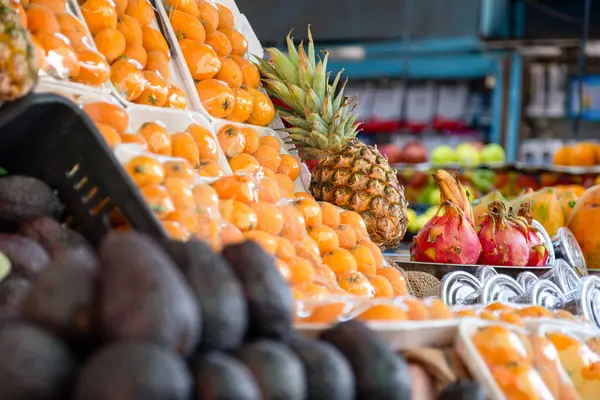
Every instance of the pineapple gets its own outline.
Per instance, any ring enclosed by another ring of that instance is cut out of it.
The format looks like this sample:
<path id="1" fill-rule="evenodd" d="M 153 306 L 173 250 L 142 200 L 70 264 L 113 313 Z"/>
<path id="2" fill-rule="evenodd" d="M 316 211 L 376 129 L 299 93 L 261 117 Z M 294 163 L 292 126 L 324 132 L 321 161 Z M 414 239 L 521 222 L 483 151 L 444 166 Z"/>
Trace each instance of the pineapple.
<path id="1" fill-rule="evenodd" d="M 318 163 L 312 173 L 310 189 L 316 199 L 332 203 L 340 207 L 358 212 L 364 218 L 371 239 L 381 247 L 388 248 L 397 246 L 404 236 L 407 226 L 407 204 L 404 198 L 404 189 L 398 182 L 395 171 L 390 167 L 386 158 L 374 147 L 365 145 L 355 138 L 359 130 L 358 115 L 354 113 L 357 104 L 357 97 L 344 96 L 345 81 L 339 87 L 342 70 L 337 74 L 333 82 L 329 83 L 330 73 L 326 72 L 328 55 L 324 51 L 324 57 L 316 62 L 312 36 L 309 28 L 308 54 L 301 42 L 297 50 L 289 34 L 287 38 L 288 56 L 276 48 L 266 49 L 272 59 L 268 62 L 258 59 L 257 64 L 266 89 L 270 95 L 284 103 L 286 107 L 278 107 L 279 116 L 293 127 L 284 129 L 304 160 L 319 159 Z"/>
<path id="2" fill-rule="evenodd" d="M 27 94 L 33 87 L 37 79 L 38 67 L 34 49 L 27 32 L 20 23 L 18 15 L 15 11 L 9 4 L 8 0 L 0 0 L 0 106 L 5 102 L 14 100 Z"/>

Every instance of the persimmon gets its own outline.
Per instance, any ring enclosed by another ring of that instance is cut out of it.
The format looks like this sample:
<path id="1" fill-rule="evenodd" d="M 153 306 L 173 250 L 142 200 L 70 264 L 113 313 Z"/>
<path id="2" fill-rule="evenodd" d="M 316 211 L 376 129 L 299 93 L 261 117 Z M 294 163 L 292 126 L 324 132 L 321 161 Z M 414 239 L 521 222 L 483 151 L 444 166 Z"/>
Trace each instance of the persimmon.
<path id="1" fill-rule="evenodd" d="M 189 231 L 182 225 L 176 221 L 168 220 L 162 220 L 161 223 L 166 231 L 170 238 L 177 241 L 188 241 L 191 235 Z"/>
<path id="2" fill-rule="evenodd" d="M 177 10 L 173 10 L 170 14 L 169 19 L 178 40 L 185 39 L 189 39 L 198 43 L 204 43 L 206 38 L 204 27 L 198 19 L 189 13 Z"/>
<path id="3" fill-rule="evenodd" d="M 439 299 L 431 299 L 428 306 L 429 318 L 432 319 L 452 319 L 454 315 L 447 305 L 443 301 Z"/>
<path id="4" fill-rule="evenodd" d="M 369 282 L 370 282 L 374 289 L 374 297 L 389 298 L 394 298 L 394 290 L 392 285 L 390 281 L 385 277 L 381 275 L 374 275 L 368 277 Z"/>
<path id="5" fill-rule="evenodd" d="M 261 178 L 261 179 L 257 189 L 258 193 L 258 197 L 259 201 L 275 204 L 281 199 L 281 192 L 276 181 L 273 177 L 265 176 Z"/>
<path id="6" fill-rule="evenodd" d="M 236 89 L 241 87 L 242 83 L 242 75 L 241 70 L 237 64 L 232 60 L 228 57 L 220 57 L 221 67 L 219 71 L 214 78 L 222 81 L 228 84 L 232 89 Z M 248 96 L 251 102 L 251 97 L 248 93 Z M 244 93 L 248 92 L 241 92 Z"/>
<path id="7" fill-rule="evenodd" d="M 52 33 L 56 33 L 60 32 L 60 26 L 58 21 L 52 10 L 45 6 L 40 4 L 31 4 L 26 11 L 28 29 L 30 33 L 35 34 L 41 31 Z"/>
<path id="8" fill-rule="evenodd" d="M 246 58 L 231 54 L 231 59 L 238 64 L 242 72 L 243 80 L 243 85 L 249 88 L 257 89 L 260 85 L 260 74 L 257 67 L 251 62 Z"/>
<path id="9" fill-rule="evenodd" d="M 68 38 L 71 45 L 78 53 L 82 51 L 91 50 L 92 48 L 87 37 L 87 31 L 84 24 L 75 16 L 67 12 L 61 13 L 55 15 L 60 27 L 60 32 Z"/>
<path id="10" fill-rule="evenodd" d="M 281 190 L 287 193 L 293 193 L 294 187 L 294 182 L 286 175 L 280 173 L 276 173 L 275 178 Z M 312 198 L 307 198 L 309 199 L 314 201 L 314 199 Z"/>
<path id="11" fill-rule="evenodd" d="M 35 36 L 46 52 L 57 48 L 64 47 L 70 47 L 70 43 L 67 37 L 61 33 L 54 33 L 43 31 L 39 31 Z"/>
<path id="12" fill-rule="evenodd" d="M 172 177 L 175 178 L 179 178 L 185 181 L 188 185 L 192 185 L 195 181 L 194 170 L 191 164 L 187 160 L 181 159 L 174 160 L 169 160 L 164 162 L 163 164 L 165 171 L 165 177 L 168 178 Z M 141 137 L 141 135 L 138 136 Z"/>
<path id="13" fill-rule="evenodd" d="M 370 307 L 364 311 L 356 317 L 359 320 L 367 322 L 372 321 L 401 321 L 408 320 L 408 316 L 402 309 L 397 306 L 389 304 L 377 304 Z"/>
<path id="14" fill-rule="evenodd" d="M 293 241 L 300 239 L 306 235 L 306 230 L 304 218 L 301 212 L 293 206 L 289 205 L 285 205 L 280 207 L 284 220 L 284 224 L 282 229 L 281 236 L 285 237 Z"/>
<path id="15" fill-rule="evenodd" d="M 197 212 L 209 215 L 213 217 L 217 217 L 219 212 L 219 200 L 217 192 L 208 184 L 198 184 L 192 189 L 196 205 Z"/>
<path id="16" fill-rule="evenodd" d="M 323 263 L 331 268 L 338 277 L 342 275 L 347 272 L 354 271 L 358 271 L 358 267 L 356 261 L 352 255 L 349 251 L 345 249 L 337 248 L 326 253 L 322 255 Z"/>
<path id="17" fill-rule="evenodd" d="M 183 158 L 190 162 L 194 167 L 198 165 L 200 160 L 198 147 L 193 137 L 187 132 L 177 132 L 172 135 L 172 156 L 175 157 Z"/>
<path id="18" fill-rule="evenodd" d="M 328 226 L 334 228 L 341 224 L 341 219 L 340 214 L 338 210 L 335 206 L 330 203 L 324 202 L 319 202 L 321 209 L 323 221 L 323 224 Z"/>
<path id="19" fill-rule="evenodd" d="M 194 196 L 191 188 L 188 182 L 182 178 L 174 177 L 169 177 L 164 180 L 163 184 L 173 202 L 174 206 L 176 210 L 183 210 L 194 211 L 196 207 Z"/>
<path id="20" fill-rule="evenodd" d="M 177 222 L 182 226 L 190 233 L 196 233 L 199 225 L 198 216 L 195 212 L 189 210 L 183 209 L 177 209 L 167 216 L 165 220 Z"/>
<path id="21" fill-rule="evenodd" d="M 147 53 L 142 46 L 130 45 L 126 45 L 125 51 L 123 53 L 119 58 L 123 58 L 133 60 L 140 64 L 142 68 L 145 68 L 147 61 Z"/>
<path id="22" fill-rule="evenodd" d="M 145 87 L 146 83 L 141 67 L 136 61 L 129 59 L 121 59 L 114 62 L 111 66 L 111 80 L 117 91 L 128 101 L 133 101 L 141 95 Z"/>
<path id="23" fill-rule="evenodd" d="M 275 110 L 273 104 L 267 95 L 261 91 L 251 88 L 247 89 L 253 100 L 253 108 L 251 112 L 250 116 L 246 122 L 250 124 L 261 126 L 266 126 L 271 123 L 275 115 Z"/>
<path id="24" fill-rule="evenodd" d="M 245 176 L 234 175 L 223 177 L 211 184 L 218 194 L 220 199 L 227 199 L 236 200 L 248 204 L 258 201 L 257 186 L 252 178 Z"/>
<path id="25" fill-rule="evenodd" d="M 165 38 L 160 31 L 156 29 L 149 26 L 142 26 L 142 44 L 146 51 L 158 51 L 166 55 L 170 59 L 170 54 L 168 45 Z"/>
<path id="26" fill-rule="evenodd" d="M 238 31 L 234 29 L 222 28 L 218 29 L 228 37 L 230 41 L 232 46 L 232 50 L 231 54 L 239 56 L 244 57 L 248 50 L 248 42 L 244 35 Z"/>
<path id="27" fill-rule="evenodd" d="M 366 246 L 370 249 L 375 261 L 377 268 L 379 268 L 383 267 L 383 256 L 380 248 L 374 243 L 370 240 L 367 239 L 357 240 L 357 244 Z"/>
<path id="28" fill-rule="evenodd" d="M 218 56 L 223 57 L 230 55 L 232 50 L 232 46 L 230 41 L 228 37 L 223 33 L 219 31 L 216 31 L 206 36 L 205 44 L 211 47 L 216 52 Z"/>
<path id="29" fill-rule="evenodd" d="M 293 242 L 297 255 L 304 258 L 308 260 L 312 263 L 314 267 L 318 267 L 322 264 L 322 260 L 318 245 L 310 236 L 306 235 L 300 239 Z"/>
<path id="30" fill-rule="evenodd" d="M 308 231 L 309 236 L 317 243 L 321 255 L 325 254 L 339 248 L 339 240 L 336 233 L 333 229 L 329 227 L 324 225 L 320 225 L 320 226 L 309 228 Z"/>
<path id="31" fill-rule="evenodd" d="M 46 51 L 46 65 L 52 68 L 55 74 L 64 79 L 70 79 L 78 75 L 80 68 L 78 56 L 70 45 L 62 43 L 62 40 L 58 40 L 50 42 L 44 42 L 42 39 L 44 32 L 38 32 L 37 37 L 40 42 Z M 64 38 L 64 40 L 68 42 L 68 39 Z M 59 34 L 54 34 L 54 36 L 58 35 L 63 36 Z"/>
<path id="32" fill-rule="evenodd" d="M 199 19 L 203 25 L 207 35 L 211 34 L 216 31 L 219 23 L 219 13 L 218 9 L 209 2 L 204 0 L 198 0 L 199 15 Z"/>
<path id="33" fill-rule="evenodd" d="M 110 78 L 110 67 L 104 57 L 98 52 L 91 50 L 86 50 L 78 53 L 79 70 L 77 75 L 73 77 L 73 81 L 84 83 L 93 86 L 100 86 Z"/>
<path id="34" fill-rule="evenodd" d="M 269 135 L 266 135 L 259 138 L 260 145 L 264 145 L 272 147 L 279 153 L 281 149 L 281 146 L 279 141 L 274 137 Z"/>
<path id="35" fill-rule="evenodd" d="M 67 12 L 66 0 L 29 0 L 28 8 L 32 6 L 30 5 L 37 4 L 42 5 L 46 7 L 56 14 L 63 13 Z"/>
<path id="36" fill-rule="evenodd" d="M 274 255 L 277 249 L 277 243 L 274 237 L 268 233 L 260 230 L 254 230 L 252 231 L 248 231 L 243 233 L 245 239 L 253 241 L 260 245 L 260 246 L 267 254 Z"/>
<path id="37" fill-rule="evenodd" d="M 356 235 L 354 231 L 351 226 L 342 224 L 334 228 L 338 236 L 340 244 L 340 247 L 347 249 L 355 246 L 357 242 Z"/>
<path id="38" fill-rule="evenodd" d="M 148 149 L 148 144 L 146 140 L 140 135 L 136 133 L 127 133 L 122 135 L 121 136 L 122 142 L 124 143 L 128 143 L 135 144 L 139 145 L 146 150 Z"/>
<path id="39" fill-rule="evenodd" d="M 315 269 L 311 263 L 307 260 L 301 257 L 297 256 L 287 261 L 289 267 L 291 272 L 290 281 L 290 285 L 295 285 L 303 283 L 312 283 L 315 277 L 316 273 Z"/>
<path id="40" fill-rule="evenodd" d="M 172 154 L 172 138 L 170 134 L 166 129 L 162 123 L 154 122 L 147 122 L 142 124 L 138 130 L 139 134 L 146 139 L 150 151 L 154 153 L 169 156 Z"/>
<path id="41" fill-rule="evenodd" d="M 223 176 L 223 172 L 218 165 L 216 161 L 212 160 L 201 160 L 199 163 L 199 167 L 197 168 L 197 172 L 199 176 L 206 177 L 219 177 Z"/>
<path id="42" fill-rule="evenodd" d="M 340 214 L 341 222 L 343 224 L 351 226 L 354 230 L 356 234 L 358 240 L 368 239 L 369 237 L 367 231 L 366 225 L 362 217 L 357 213 L 353 211 L 345 211 Z"/>
<path id="43" fill-rule="evenodd" d="M 255 153 L 253 153 L 254 156 L 259 162 L 262 167 L 267 168 L 275 172 L 278 169 L 281 162 L 281 158 L 279 152 L 270 146 L 264 145 L 259 145 L 259 146 Z"/>
<path id="44" fill-rule="evenodd" d="M 308 198 L 295 198 L 292 203 L 303 215 L 307 229 L 308 228 L 319 226 L 322 224 L 322 218 L 321 209 L 316 200 Z"/>
<path id="45" fill-rule="evenodd" d="M 278 173 L 283 174 L 293 181 L 297 179 L 300 173 L 300 163 L 292 156 L 288 154 L 280 154 L 281 162 L 277 171 Z"/>
<path id="46" fill-rule="evenodd" d="M 231 168 L 234 173 L 255 173 L 260 169 L 260 165 L 256 159 L 251 155 L 246 153 L 242 153 L 234 156 L 229 159 L 229 164 Z"/>
<path id="47" fill-rule="evenodd" d="M 220 221 L 218 221 L 206 215 L 200 214 L 198 217 L 198 229 L 194 236 L 198 239 L 207 242 L 210 246 L 213 251 L 218 251 L 222 248 L 221 244 L 221 240 L 222 230 Z"/>
<path id="48" fill-rule="evenodd" d="M 138 21 L 134 18 L 128 15 L 122 15 L 118 20 L 117 28 L 123 35 L 126 41 L 127 45 L 138 46 L 142 46 L 142 30 L 140 25 Z"/>
<path id="49" fill-rule="evenodd" d="M 220 212 L 222 217 L 233 224 L 243 232 L 256 229 L 257 222 L 257 218 L 256 214 L 248 205 L 236 200 L 221 200 L 219 206 Z"/>
<path id="50" fill-rule="evenodd" d="M 341 275 L 338 279 L 338 283 L 342 289 L 351 294 L 359 296 L 368 297 L 374 297 L 374 289 L 370 282 L 361 272 L 355 271 L 350 271 Z"/>
<path id="51" fill-rule="evenodd" d="M 284 280 L 285 282 L 289 284 L 289 282 L 291 275 L 291 271 L 289 265 L 284 261 L 279 258 L 275 258 L 275 265 L 278 271 Z"/>
<path id="52" fill-rule="evenodd" d="M 183 90 L 174 84 L 170 84 L 169 87 L 168 98 L 165 107 L 173 108 L 178 109 L 185 109 L 187 106 L 187 98 Z"/>
<path id="53" fill-rule="evenodd" d="M 408 294 L 406 281 L 402 273 L 395 268 L 391 267 L 378 267 L 375 274 L 385 276 L 390 281 L 394 290 L 394 296 L 404 296 Z"/>
<path id="54" fill-rule="evenodd" d="M 221 67 L 221 63 L 217 54 L 211 47 L 205 44 L 196 42 L 185 37 L 184 39 L 178 40 L 185 60 L 193 79 L 202 81 L 212 78 L 216 75 Z"/>
<path id="55" fill-rule="evenodd" d="M 120 134 L 124 134 L 129 122 L 129 117 L 125 110 L 119 106 L 111 103 L 100 101 L 102 102 L 94 102 L 86 104 L 82 107 L 83 111 L 96 123 L 102 123 L 111 126 Z"/>
<path id="56" fill-rule="evenodd" d="M 283 227 L 284 222 L 283 219 L 283 215 L 277 206 L 273 204 L 264 202 L 256 202 L 251 204 L 252 209 L 254 210 L 257 216 L 257 229 L 264 231 L 275 236 L 279 235 Z"/>
<path id="57" fill-rule="evenodd" d="M 107 28 L 100 31 L 95 35 L 94 39 L 99 52 L 104 55 L 109 63 L 111 63 L 119 57 L 125 52 L 126 46 L 125 38 L 121 32 L 116 29 Z"/>
<path id="58" fill-rule="evenodd" d="M 167 56 L 163 53 L 159 51 L 147 51 L 147 61 L 146 65 L 145 70 L 150 71 L 157 72 L 164 80 L 169 80 L 170 76 L 169 60 Z"/>
<path id="59" fill-rule="evenodd" d="M 246 90 L 239 88 L 232 88 L 233 93 L 235 98 L 234 105 L 232 112 L 225 118 L 234 122 L 243 122 L 247 120 L 253 107 L 252 98 Z M 244 151 L 251 154 L 257 149 L 258 145 L 258 137 L 256 140 L 256 147 L 252 146 L 252 151 L 246 150 Z"/>
<path id="60" fill-rule="evenodd" d="M 226 125 L 221 127 L 217 133 L 217 139 L 221 148 L 227 157 L 233 157 L 243 152 L 245 145 L 245 138 L 243 134 L 233 125 Z"/>
<path id="61" fill-rule="evenodd" d="M 219 18 L 219 22 L 217 28 L 220 29 L 224 28 L 229 29 L 234 29 L 234 18 L 233 14 L 229 8 L 221 4 L 217 3 L 218 12 Z"/>
<path id="62" fill-rule="evenodd" d="M 279 258 L 287 262 L 297 255 L 294 247 L 291 241 L 284 237 L 276 237 L 277 245 L 276 255 Z"/>
<path id="63" fill-rule="evenodd" d="M 259 146 L 259 136 L 257 132 L 253 129 L 249 127 L 240 127 L 239 129 L 244 136 L 245 140 L 244 153 L 251 154 L 255 153 Z M 236 103 L 237 106 L 237 100 Z"/>
<path id="64" fill-rule="evenodd" d="M 151 210 L 156 213 L 159 219 L 163 219 L 171 213 L 175 211 L 175 207 L 171 198 L 170 197 L 168 192 L 165 187 L 157 184 L 149 184 L 140 188 L 140 192 L 147 202 Z"/>
<path id="65" fill-rule="evenodd" d="M 100 123 L 96 123 L 96 127 L 104 139 L 108 146 L 112 149 L 117 145 L 122 143 L 121 137 L 112 126 Z"/>
<path id="66" fill-rule="evenodd" d="M 87 0 L 81 7 L 81 11 L 92 35 L 94 36 L 104 29 L 117 29 L 118 17 L 114 3 L 110 0 Z"/>
<path id="67" fill-rule="evenodd" d="M 119 18 L 122 18 L 125 14 L 126 9 L 128 4 L 128 0 L 113 0 L 114 2 L 116 11 Z"/>
<path id="68" fill-rule="evenodd" d="M 357 262 L 358 270 L 367 276 L 375 275 L 377 269 L 374 258 L 369 248 L 365 246 L 361 245 L 355 245 L 348 249 L 353 256 Z"/>
<path id="69" fill-rule="evenodd" d="M 148 0 L 129 0 L 125 12 L 125 14 L 130 16 L 137 20 L 141 27 L 146 27 L 150 25 L 154 18 L 154 11 L 151 4 Z"/>
<path id="70" fill-rule="evenodd" d="M 175 13 L 173 12 L 178 11 L 191 16 L 196 19 L 200 16 L 198 5 L 196 0 L 167 0 L 168 8 L 170 8 L 170 14 Z"/>
<path id="71" fill-rule="evenodd" d="M 245 240 L 243 234 L 236 226 L 229 222 L 225 221 L 221 227 L 221 246 L 224 247 L 228 245 L 240 243 Z"/>
<path id="72" fill-rule="evenodd" d="M 169 92 L 169 84 L 161 75 L 153 71 L 144 71 L 144 77 L 146 81 L 145 87 L 141 95 L 133 101 L 136 102 L 134 103 L 160 107 L 166 104 Z"/>
<path id="73" fill-rule="evenodd" d="M 132 158 L 124 166 L 126 171 L 138 187 L 140 187 L 151 184 L 161 184 L 165 178 L 165 170 L 163 166 L 155 157 L 144 155 L 140 155 Z"/>
<path id="74" fill-rule="evenodd" d="M 190 133 L 196 144 L 198 148 L 199 154 L 199 158 L 202 160 L 212 160 L 216 161 L 218 158 L 218 143 L 216 138 L 211 132 L 197 124 L 191 124 L 186 128 L 186 132 Z"/>

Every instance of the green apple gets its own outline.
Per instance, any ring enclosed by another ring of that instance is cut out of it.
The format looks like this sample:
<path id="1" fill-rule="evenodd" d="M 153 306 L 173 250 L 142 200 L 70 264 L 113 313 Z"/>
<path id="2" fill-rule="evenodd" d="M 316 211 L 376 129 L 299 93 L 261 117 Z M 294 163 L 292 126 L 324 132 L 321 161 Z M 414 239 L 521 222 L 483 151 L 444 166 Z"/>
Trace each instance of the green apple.
<path id="1" fill-rule="evenodd" d="M 498 144 L 492 143 L 494 144 L 489 144 L 484 147 L 481 153 L 481 158 L 484 163 L 504 163 L 506 158 L 504 150 L 502 146 Z"/>
<path id="2" fill-rule="evenodd" d="M 456 156 L 455 151 L 451 147 L 446 145 L 442 145 L 434 149 L 431 155 L 430 160 L 433 165 L 447 165 L 456 161 Z"/>
<path id="3" fill-rule="evenodd" d="M 435 189 L 430 192 L 428 202 L 430 204 L 440 204 L 440 191 L 439 189 Z"/>
<path id="4" fill-rule="evenodd" d="M 472 145 L 467 143 L 463 143 L 456 147 L 456 156 L 458 161 L 461 166 L 465 167 L 478 166 L 481 162 L 481 155 L 478 149 Z"/>

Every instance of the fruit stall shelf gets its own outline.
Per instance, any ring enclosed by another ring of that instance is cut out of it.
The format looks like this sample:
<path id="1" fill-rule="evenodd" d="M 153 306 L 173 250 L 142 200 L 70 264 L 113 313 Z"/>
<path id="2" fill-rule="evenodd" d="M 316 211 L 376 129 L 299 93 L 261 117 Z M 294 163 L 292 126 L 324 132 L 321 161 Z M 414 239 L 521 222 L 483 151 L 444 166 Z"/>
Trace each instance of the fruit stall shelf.
<path id="1" fill-rule="evenodd" d="M 438 165 L 427 162 L 415 164 L 399 163 L 390 165 L 398 171 L 406 171 L 425 172 L 434 171 L 438 169 L 442 169 L 451 170 L 459 172 L 481 170 L 481 169 L 488 170 L 506 172 L 518 172 L 530 174 L 543 173 L 557 173 L 573 175 L 577 175 L 600 174 L 600 165 L 585 167 L 574 166 L 542 165 L 536 165 L 519 162 L 514 162 L 494 164 L 481 164 L 473 166 L 463 166 L 457 163 Z"/>

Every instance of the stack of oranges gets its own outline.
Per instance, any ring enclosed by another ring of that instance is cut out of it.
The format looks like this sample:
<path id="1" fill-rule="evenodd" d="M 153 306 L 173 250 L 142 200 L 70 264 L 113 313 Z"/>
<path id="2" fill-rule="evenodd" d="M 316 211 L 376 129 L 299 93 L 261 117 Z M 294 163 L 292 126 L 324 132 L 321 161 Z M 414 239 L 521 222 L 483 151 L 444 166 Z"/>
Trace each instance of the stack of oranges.
<path id="1" fill-rule="evenodd" d="M 41 70 L 58 78 L 71 80 L 93 86 L 99 86 L 108 80 L 110 73 L 109 66 L 105 57 L 93 49 L 87 38 L 87 32 L 84 24 L 69 11 L 66 0 L 31 0 L 26 3 L 22 3 L 18 0 L 10 0 L 9 4 L 16 10 L 24 27 L 29 30 Z"/>
<path id="2" fill-rule="evenodd" d="M 215 5 L 209 0 L 164 0 L 169 16 L 169 21 L 174 31 L 192 78 L 196 83 L 196 90 L 205 109 L 212 117 L 262 126 L 268 125 L 274 119 L 274 107 L 268 96 L 259 90 L 260 76 L 258 70 L 245 56 L 248 50 L 247 39 L 234 27 L 234 17 L 230 9 L 220 4 Z"/>
<path id="3" fill-rule="evenodd" d="M 170 66 L 171 54 L 166 40 L 162 33 L 151 25 L 154 20 L 154 10 L 149 0 L 86 0 L 81 6 L 81 10 L 99 51 L 110 65 L 110 79 L 117 90 L 126 100 L 145 105 L 183 109 L 187 107 L 187 97 L 180 88 L 170 82 Z"/>

